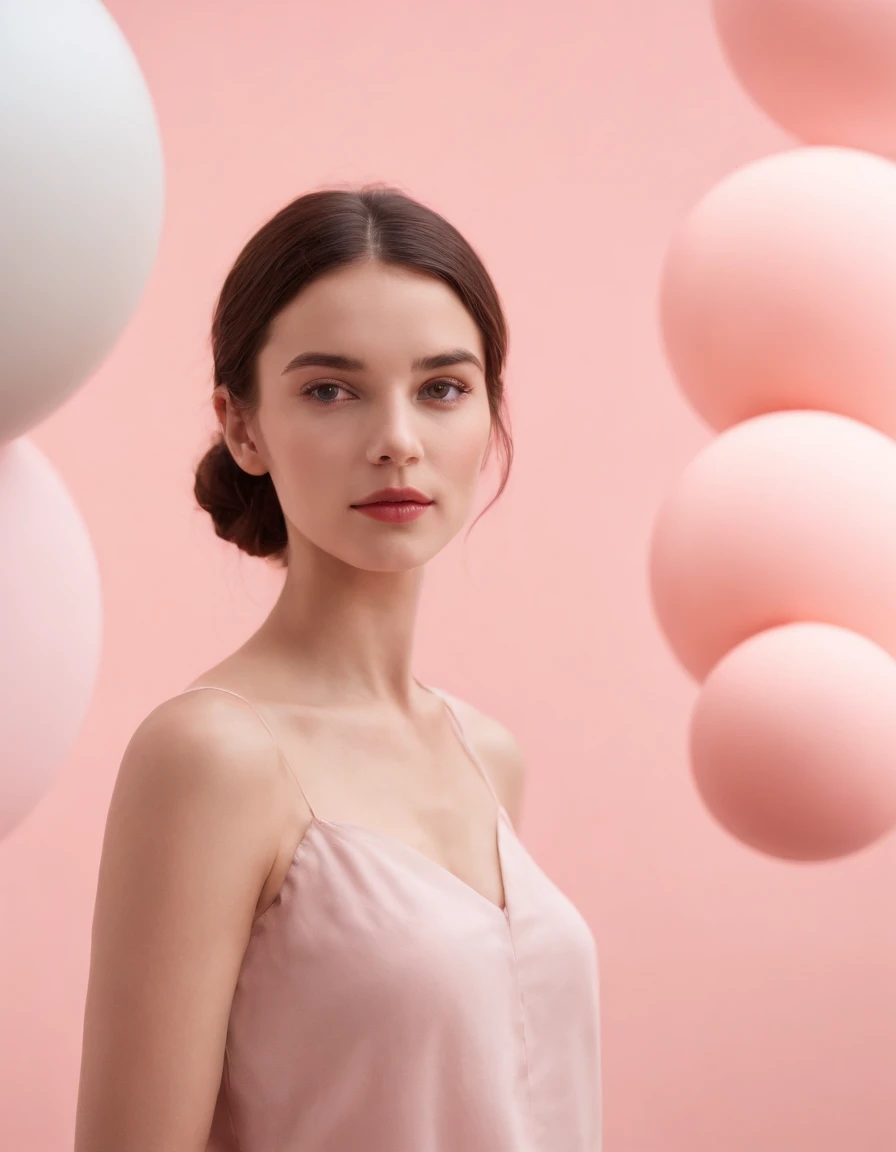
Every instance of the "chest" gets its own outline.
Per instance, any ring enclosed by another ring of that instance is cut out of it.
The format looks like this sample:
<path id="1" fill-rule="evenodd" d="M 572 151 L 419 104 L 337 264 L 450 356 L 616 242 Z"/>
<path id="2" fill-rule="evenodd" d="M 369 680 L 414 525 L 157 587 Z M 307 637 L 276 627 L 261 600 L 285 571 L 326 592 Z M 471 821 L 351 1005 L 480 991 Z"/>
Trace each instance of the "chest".
<path id="1" fill-rule="evenodd" d="M 323 722 L 307 716 L 295 718 L 290 727 L 288 763 L 307 805 L 319 819 L 359 825 L 408 846 L 455 876 L 499 907 L 505 902 L 497 843 L 497 803 L 484 776 L 489 769 L 471 744 L 475 761 L 466 747 L 472 737 L 465 731 L 466 744 L 445 716 L 421 733 L 404 733 L 385 723 L 368 718 L 349 717 Z"/>

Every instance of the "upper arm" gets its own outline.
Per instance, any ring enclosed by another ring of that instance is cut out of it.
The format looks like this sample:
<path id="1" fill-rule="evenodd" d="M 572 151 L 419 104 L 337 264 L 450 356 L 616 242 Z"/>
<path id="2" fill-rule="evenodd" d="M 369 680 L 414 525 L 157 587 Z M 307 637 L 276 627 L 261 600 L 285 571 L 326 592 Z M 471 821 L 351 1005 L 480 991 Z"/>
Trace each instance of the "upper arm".
<path id="1" fill-rule="evenodd" d="M 76 1122 L 75 1152 L 131 1152 L 170 1149 L 174 1152 L 198 1152 L 205 1149 L 220 1083 L 231 1003 L 261 889 L 274 861 L 277 797 L 276 773 L 270 769 L 277 753 L 265 730 L 230 720 L 234 710 L 208 700 L 200 704 L 176 697 L 157 708 L 139 727 L 126 749 L 113 790 L 103 842 L 94 914 Z"/>

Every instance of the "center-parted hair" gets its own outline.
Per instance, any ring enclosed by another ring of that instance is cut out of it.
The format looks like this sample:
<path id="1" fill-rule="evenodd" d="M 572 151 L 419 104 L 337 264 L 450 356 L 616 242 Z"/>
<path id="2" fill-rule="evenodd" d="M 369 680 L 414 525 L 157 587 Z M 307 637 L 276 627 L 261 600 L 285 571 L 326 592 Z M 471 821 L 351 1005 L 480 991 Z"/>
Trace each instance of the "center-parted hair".
<path id="1" fill-rule="evenodd" d="M 317 276 L 372 260 L 430 275 L 443 281 L 454 291 L 479 328 L 485 348 L 485 376 L 491 419 L 490 445 L 496 442 L 503 466 L 499 490 L 480 515 L 504 492 L 514 454 L 505 405 L 503 374 L 509 334 L 497 290 L 478 255 L 458 231 L 442 216 L 396 189 L 376 184 L 360 188 L 316 190 L 293 200 L 262 226 L 244 246 L 225 280 L 215 306 L 211 334 L 215 386 L 226 386 L 233 405 L 247 417 L 255 415 L 259 401 L 257 360 L 275 317 Z M 197 464 L 194 491 L 199 506 L 210 514 L 216 534 L 251 555 L 267 557 L 284 567 L 287 562 L 287 528 L 270 474 L 255 476 L 240 468 L 220 432 Z"/>

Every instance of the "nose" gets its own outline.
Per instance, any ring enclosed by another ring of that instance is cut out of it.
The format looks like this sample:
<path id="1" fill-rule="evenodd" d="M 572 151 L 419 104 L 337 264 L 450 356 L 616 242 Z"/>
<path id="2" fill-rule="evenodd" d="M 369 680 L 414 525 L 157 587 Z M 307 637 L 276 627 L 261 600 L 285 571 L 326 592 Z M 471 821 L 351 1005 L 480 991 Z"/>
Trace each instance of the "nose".
<path id="1" fill-rule="evenodd" d="M 374 464 L 390 459 L 398 466 L 420 459 L 423 453 L 421 436 L 413 413 L 400 401 L 391 406 L 387 414 L 376 417 L 375 431 L 371 434 L 368 449 L 368 459 Z"/>

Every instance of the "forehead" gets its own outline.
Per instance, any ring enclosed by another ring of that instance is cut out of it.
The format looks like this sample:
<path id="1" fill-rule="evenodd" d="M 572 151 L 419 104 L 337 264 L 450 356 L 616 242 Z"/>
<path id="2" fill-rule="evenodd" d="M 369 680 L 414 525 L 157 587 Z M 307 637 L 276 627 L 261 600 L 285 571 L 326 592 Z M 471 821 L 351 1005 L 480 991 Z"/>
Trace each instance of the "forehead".
<path id="1" fill-rule="evenodd" d="M 478 326 L 453 290 L 441 280 L 425 274 L 371 263 L 331 272 L 313 281 L 279 313 L 270 326 L 268 348 L 273 352 L 295 354 L 309 348 L 359 355 L 368 360 L 380 355 L 408 360 L 455 344 L 469 347 L 484 359 L 484 349 Z"/>

